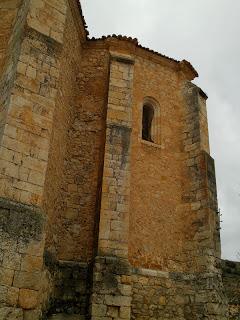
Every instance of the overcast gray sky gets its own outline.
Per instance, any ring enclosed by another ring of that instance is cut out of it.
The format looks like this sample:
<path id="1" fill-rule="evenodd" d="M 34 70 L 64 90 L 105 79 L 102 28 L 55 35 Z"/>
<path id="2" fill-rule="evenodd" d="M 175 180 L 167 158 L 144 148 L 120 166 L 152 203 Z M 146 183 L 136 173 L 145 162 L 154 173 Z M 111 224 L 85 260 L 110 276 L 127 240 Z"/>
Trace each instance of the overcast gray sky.
<path id="1" fill-rule="evenodd" d="M 208 112 L 211 150 L 211 155 L 215 158 L 219 204 L 223 217 L 221 234 L 222 240 L 222 257 L 237 261 L 237 252 L 240 252 L 240 106 L 239 102 L 240 80 L 240 0 L 120 0 L 81 0 L 84 15 L 89 26 L 90 36 L 98 37 L 109 34 L 121 34 L 136 37 L 142 45 L 179 60 L 185 59 L 191 62 L 199 73 L 199 78 L 195 81 L 208 95 Z"/>

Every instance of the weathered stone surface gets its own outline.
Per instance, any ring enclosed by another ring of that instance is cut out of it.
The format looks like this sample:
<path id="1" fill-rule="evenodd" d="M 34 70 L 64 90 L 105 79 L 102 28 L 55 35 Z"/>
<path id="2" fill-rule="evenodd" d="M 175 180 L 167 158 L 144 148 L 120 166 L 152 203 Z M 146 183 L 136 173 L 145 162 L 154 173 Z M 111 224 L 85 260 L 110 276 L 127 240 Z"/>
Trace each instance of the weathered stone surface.
<path id="1" fill-rule="evenodd" d="M 128 260 L 111 257 L 97 257 L 95 261 L 95 265 L 93 273 L 93 286 L 91 300 L 91 308 L 90 313 L 93 319 L 98 319 L 98 317 L 110 317 L 114 319 L 119 319 L 120 315 L 122 315 L 123 319 L 130 319 L 131 310 L 132 290 L 131 281 L 130 281 L 131 268 L 127 261 Z M 127 277 L 128 284 L 125 283 Z M 123 287 L 125 289 L 123 292 Z"/>
<path id="2" fill-rule="evenodd" d="M 90 289 L 90 267 L 88 264 L 82 263 L 62 261 L 61 262 L 55 261 L 52 256 L 46 253 L 45 263 L 52 275 L 52 280 L 55 286 L 51 293 L 51 299 L 47 306 L 47 314 L 50 315 L 58 313 L 73 314 L 78 314 L 79 317 L 84 316 L 88 314 L 89 299 Z"/>
<path id="3" fill-rule="evenodd" d="M 21 266 L 21 270 L 23 271 L 32 272 L 41 271 L 41 270 L 43 266 L 43 257 L 34 256 L 30 255 L 23 255 L 22 257 Z"/>
<path id="4" fill-rule="evenodd" d="M 94 306 L 93 304 L 92 310 L 91 312 L 93 317 L 103 317 L 107 315 L 107 306 L 106 306 L 102 304 L 95 304 Z M 108 315 L 110 315 L 109 313 L 111 313 L 113 317 L 113 312 L 109 311 L 108 311 Z M 118 317 L 118 314 L 117 315 Z"/>
<path id="5" fill-rule="evenodd" d="M 0 312 L 7 312 L 3 319 L 24 319 L 20 308 L 27 309 L 36 307 L 39 301 L 35 297 L 39 294 L 35 291 L 28 290 L 19 290 L 19 288 L 32 288 L 39 291 L 41 284 L 41 269 L 39 259 L 42 260 L 42 258 L 38 256 L 44 252 L 38 249 L 43 247 L 44 239 L 43 233 L 45 220 L 44 216 L 41 210 L 35 207 L 25 205 L 6 199 L 0 198 L 0 228 L 1 232 L 0 239 L 0 247 L 3 253 L 0 265 Z M 2 310 L 3 305 L 11 308 Z M 16 308 L 17 312 L 16 314 L 13 308 Z M 27 296 L 27 291 L 30 294 Z"/>
<path id="6" fill-rule="evenodd" d="M 51 320 L 85 320 L 85 317 L 77 315 L 60 314 L 59 314 L 55 315 L 53 315 L 47 319 Z"/>
<path id="7" fill-rule="evenodd" d="M 1 267 L 0 270 L 0 285 L 2 285 L 11 286 L 13 281 L 14 271 L 13 269 L 9 269 Z"/>
<path id="8" fill-rule="evenodd" d="M 37 291 L 26 289 L 20 289 L 19 296 L 19 305 L 24 309 L 34 309 L 38 304 L 38 297 L 39 295 Z"/>
<path id="9" fill-rule="evenodd" d="M 130 172 L 131 139 L 132 123 L 132 99 L 133 73 L 134 59 L 130 57 L 131 63 L 127 60 L 123 60 L 119 61 L 115 59 L 114 53 L 110 67 L 110 72 L 106 126 L 106 137 L 103 175 L 99 230 L 99 237 L 98 250 L 99 254 L 127 258 L 128 256 L 128 239 L 129 217 L 129 204 L 130 190 L 129 186 Z M 115 91 L 122 93 L 121 99 L 116 99 L 115 103 L 110 101 Z M 124 106 L 120 105 L 124 101 Z M 121 110 L 119 110 L 119 106 L 121 106 Z"/>
<path id="10" fill-rule="evenodd" d="M 43 212 L 39 209 L 35 207 L 30 206 L 15 202 L 8 199 L 0 198 L 0 225 L 1 231 L 9 235 L 11 239 L 16 241 L 21 238 L 21 242 L 26 242 L 28 243 L 33 240 L 41 240 L 43 236 L 42 234 L 44 226 L 45 218 Z"/>
<path id="11" fill-rule="evenodd" d="M 41 311 L 39 310 L 24 310 L 24 320 L 37 320 L 41 319 Z"/>
<path id="12" fill-rule="evenodd" d="M 142 319 L 142 317 L 153 317 L 157 319 L 178 319 L 203 319 L 208 316 L 212 319 L 227 319 L 226 302 L 223 292 L 221 277 L 214 274 L 205 274 L 175 273 L 173 274 L 169 273 L 167 277 L 162 277 L 159 275 L 146 275 L 142 274 L 140 268 L 137 273 L 133 276 L 132 314 L 133 319 Z M 144 278 L 144 283 L 142 280 Z"/>
<path id="13" fill-rule="evenodd" d="M 240 263 L 226 260 L 223 260 L 222 262 L 223 278 L 223 282 L 226 296 L 228 301 L 229 307 L 229 319 L 232 320 L 237 320 L 240 316 Z"/>
<path id="14" fill-rule="evenodd" d="M 13 284 L 15 287 L 22 288 L 37 290 L 39 290 L 41 286 L 41 272 L 34 272 L 16 271 L 15 274 Z"/>
<path id="15" fill-rule="evenodd" d="M 23 313 L 22 309 L 17 308 L 3 307 L 4 308 L 0 308 L 0 319 L 5 320 L 23 320 Z"/>
<path id="16" fill-rule="evenodd" d="M 227 318 L 226 301 L 219 263 L 220 254 L 219 227 L 214 161 L 209 154 L 206 102 L 207 96 L 191 82 L 198 74 L 187 61 L 179 62 L 142 48 L 135 39 L 114 36 L 96 40 L 88 40 L 79 2 L 75 0 L 2 0 L 0 6 L 0 319 L 8 320 L 73 319 L 112 320 L 201 319 L 222 320 Z M 238 265 L 226 262 L 223 278 L 228 300 L 230 317 L 235 320 L 239 317 Z M 152 112 L 147 120 L 144 110 L 147 106 Z M 143 135 L 147 123 L 148 139 Z"/>
<path id="17" fill-rule="evenodd" d="M 91 262 L 93 255 L 94 247 L 97 239 L 96 224 L 96 211 L 100 189 L 100 180 L 104 147 L 102 143 L 105 132 L 105 122 L 106 102 L 108 87 L 109 57 L 108 50 L 88 49 L 84 50 L 80 41 L 85 42 L 83 26 L 79 25 L 78 9 L 74 1 L 70 1 L 67 17 L 67 22 L 64 38 L 64 44 L 60 60 L 59 89 L 56 98 L 55 119 L 53 125 L 53 132 L 46 179 L 44 200 L 46 205 L 49 219 L 49 231 L 47 237 L 47 247 L 56 247 L 59 260 Z"/>

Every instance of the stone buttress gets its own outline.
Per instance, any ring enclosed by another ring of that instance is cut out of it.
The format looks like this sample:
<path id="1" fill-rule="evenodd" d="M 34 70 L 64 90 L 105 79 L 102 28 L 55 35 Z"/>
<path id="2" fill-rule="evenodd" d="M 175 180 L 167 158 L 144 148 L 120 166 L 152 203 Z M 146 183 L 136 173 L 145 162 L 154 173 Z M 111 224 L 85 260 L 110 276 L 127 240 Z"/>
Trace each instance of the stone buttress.
<path id="1" fill-rule="evenodd" d="M 4 22 L 9 23 L 10 34 L 1 73 L 0 88 L 1 92 L 0 147 L 0 243 L 0 319 L 39 319 L 41 315 L 41 310 L 45 302 L 45 275 L 43 269 L 43 256 L 45 237 L 45 229 L 46 217 L 42 207 L 43 193 L 52 129 L 56 93 L 58 85 L 59 69 L 59 60 L 63 38 L 63 32 L 65 24 L 66 5 L 64 0 L 56 2 L 52 1 L 15 0 L 1 2 L 0 9 L 2 15 L 14 13 L 14 17 L 10 22 L 6 19 L 1 21 L 1 27 Z M 48 11 L 48 17 L 46 20 L 46 11 Z"/>
<path id="2" fill-rule="evenodd" d="M 131 136 L 132 126 L 132 93 L 133 71 L 134 61 L 131 56 L 118 56 L 111 52 L 110 73 L 108 99 L 106 126 L 106 135 L 101 202 L 98 245 L 97 257 L 95 259 L 93 274 L 93 291 L 91 299 L 91 313 L 92 319 L 98 320 L 100 316 L 103 319 L 130 319 L 131 311 L 131 296 L 132 292 L 131 281 L 131 269 L 128 260 L 128 235 L 129 229 L 130 169 Z"/>

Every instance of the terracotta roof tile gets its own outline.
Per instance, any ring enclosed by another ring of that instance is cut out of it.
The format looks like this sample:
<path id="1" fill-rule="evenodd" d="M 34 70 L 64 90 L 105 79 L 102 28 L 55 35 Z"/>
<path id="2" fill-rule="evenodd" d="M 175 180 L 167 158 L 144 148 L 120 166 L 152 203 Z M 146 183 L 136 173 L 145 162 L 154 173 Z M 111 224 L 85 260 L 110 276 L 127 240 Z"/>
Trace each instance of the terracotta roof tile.
<path id="1" fill-rule="evenodd" d="M 141 48 L 156 55 L 160 56 L 174 62 L 179 63 L 180 63 L 180 61 L 162 54 L 151 49 L 143 46 L 140 43 L 139 45 L 138 39 L 121 35 L 111 34 L 113 35 L 102 36 L 101 38 L 97 38 L 93 37 L 92 38 L 88 38 L 88 41 L 93 41 L 104 40 L 113 38 L 130 42 L 134 44 L 139 48 Z M 192 70 L 192 71 L 195 76 L 198 77 L 198 73 L 197 72 L 194 68 L 191 63 L 185 60 L 182 61 Z"/>
<path id="2" fill-rule="evenodd" d="M 111 35 L 103 36 L 100 38 L 96 38 L 94 37 L 87 39 L 91 41 L 104 40 L 108 39 L 113 38 L 126 41 L 130 42 L 136 45 L 138 45 L 138 40 L 139 39 L 126 36 L 113 34 Z"/>
<path id="3" fill-rule="evenodd" d="M 136 45 L 136 46 L 145 50 L 153 53 L 168 59 L 176 62 L 180 62 L 179 61 L 164 55 L 149 48 L 145 47 L 140 44 L 139 43 L 137 38 L 134 38 L 121 35 L 111 34 L 113 35 L 102 36 L 101 38 L 97 38 L 93 37 L 92 38 L 88 38 L 88 40 L 93 41 L 103 40 L 113 38 L 120 40 L 124 40 L 132 43 Z"/>

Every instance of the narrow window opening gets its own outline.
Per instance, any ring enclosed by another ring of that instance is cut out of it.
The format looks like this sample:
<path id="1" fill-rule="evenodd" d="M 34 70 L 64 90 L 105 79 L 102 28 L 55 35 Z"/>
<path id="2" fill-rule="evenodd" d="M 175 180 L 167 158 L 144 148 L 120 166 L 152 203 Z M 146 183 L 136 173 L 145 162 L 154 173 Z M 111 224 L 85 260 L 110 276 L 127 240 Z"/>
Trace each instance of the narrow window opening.
<path id="1" fill-rule="evenodd" d="M 152 106 L 150 105 L 145 105 L 143 106 L 142 121 L 142 139 L 148 141 L 153 142 L 151 135 L 152 127 L 152 123 L 154 115 L 154 110 Z"/>

